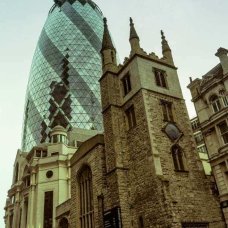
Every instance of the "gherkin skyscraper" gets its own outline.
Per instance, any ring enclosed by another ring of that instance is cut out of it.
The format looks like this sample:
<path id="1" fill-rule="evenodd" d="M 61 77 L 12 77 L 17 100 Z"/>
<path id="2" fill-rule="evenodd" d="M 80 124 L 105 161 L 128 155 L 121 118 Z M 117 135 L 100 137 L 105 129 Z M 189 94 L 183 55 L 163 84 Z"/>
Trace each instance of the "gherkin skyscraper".
<path id="1" fill-rule="evenodd" d="M 103 17 L 101 12 L 97 5 L 91 0 L 55 0 L 55 4 L 50 11 L 46 22 L 40 36 L 35 52 L 31 68 L 26 97 L 22 144 L 23 151 L 28 151 L 35 145 L 49 141 L 49 133 L 50 129 L 59 124 L 69 130 L 74 127 L 90 129 L 102 130 L 102 120 L 100 104 L 100 95 L 99 80 L 102 68 L 100 52 L 103 33 Z"/>

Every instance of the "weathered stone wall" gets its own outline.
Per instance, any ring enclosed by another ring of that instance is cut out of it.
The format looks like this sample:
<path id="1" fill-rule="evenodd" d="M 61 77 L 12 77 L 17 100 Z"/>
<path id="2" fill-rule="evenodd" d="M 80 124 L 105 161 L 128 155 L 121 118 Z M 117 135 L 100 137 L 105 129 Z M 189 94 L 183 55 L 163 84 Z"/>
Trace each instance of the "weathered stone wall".
<path id="1" fill-rule="evenodd" d="M 103 109 L 104 131 L 104 145 L 100 145 L 88 150 L 76 152 L 72 160 L 72 180 L 71 223 L 72 227 L 79 226 L 79 198 L 77 174 L 86 163 L 91 169 L 93 177 L 93 189 L 94 205 L 95 227 L 103 227 L 103 212 L 116 207 L 121 207 L 122 228 L 139 227 L 139 221 L 144 222 L 144 227 L 158 228 L 181 228 L 183 222 L 195 223 L 208 222 L 211 228 L 225 228 L 217 196 L 212 195 L 209 181 L 204 174 L 203 167 L 197 152 L 192 130 L 186 107 L 179 87 L 171 90 L 173 94 L 169 94 L 168 90 L 164 93 L 149 89 L 150 85 L 140 89 L 138 85 L 125 97 L 123 97 L 120 75 L 107 72 L 101 80 L 101 89 Z M 160 100 L 166 100 L 172 103 L 174 122 L 184 135 L 175 142 L 170 140 L 163 130 L 167 123 L 163 119 L 163 114 Z M 171 148 L 176 142 L 183 150 L 185 170 L 180 172 L 174 170 Z M 137 125 L 130 130 L 127 123 L 126 110 L 134 104 Z M 135 83 L 143 70 L 143 65 L 139 71 L 130 73 Z M 171 74 L 175 79 L 175 84 L 169 77 L 171 87 L 178 82 L 177 74 L 172 69 Z M 128 70 L 137 68 L 137 61 L 132 61 L 136 66 L 130 66 L 122 72 L 123 76 Z M 151 67 L 147 62 L 144 74 L 150 73 Z"/>
<path id="2" fill-rule="evenodd" d="M 145 104 L 149 110 L 149 116 L 147 117 L 152 134 L 153 142 L 152 146 L 158 151 L 161 162 L 163 177 L 166 181 L 166 193 L 169 198 L 169 206 L 172 210 L 173 220 L 172 227 L 180 227 L 180 222 L 209 222 L 211 227 L 224 227 L 222 215 L 217 197 L 213 196 L 210 188 L 210 184 L 204 174 L 202 165 L 198 156 L 194 139 L 184 100 L 169 97 L 149 91 L 144 91 Z M 172 160 L 171 148 L 174 143 L 166 135 L 161 129 L 168 123 L 164 123 L 162 116 L 162 108 L 160 104 L 161 99 L 166 100 L 173 103 L 173 110 L 174 120 L 179 129 L 183 132 L 183 136 L 178 143 L 182 149 L 184 154 L 184 161 L 186 169 L 186 172 L 180 172 L 174 171 L 173 158 Z"/>
<path id="3" fill-rule="evenodd" d="M 70 223 L 71 227 L 80 227 L 80 202 L 78 177 L 77 176 L 81 169 L 86 165 L 90 166 L 92 173 L 93 192 L 94 212 L 94 217 L 95 227 L 103 227 L 102 211 L 101 204 L 99 199 L 102 198 L 102 194 L 105 189 L 105 179 L 104 181 L 105 173 L 105 160 L 104 149 L 103 145 L 99 145 L 91 150 L 86 152 L 83 156 L 77 157 L 77 151 L 73 159 L 72 168 L 71 189 L 72 187 L 71 194 L 71 207 L 70 216 L 71 220 Z"/>

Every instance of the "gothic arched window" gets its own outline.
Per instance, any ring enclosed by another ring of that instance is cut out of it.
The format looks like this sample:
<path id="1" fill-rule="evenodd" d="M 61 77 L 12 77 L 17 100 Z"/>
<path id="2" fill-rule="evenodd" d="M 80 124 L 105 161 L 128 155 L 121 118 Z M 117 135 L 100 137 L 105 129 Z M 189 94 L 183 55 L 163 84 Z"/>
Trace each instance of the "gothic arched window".
<path id="1" fill-rule="evenodd" d="M 186 170 L 184 168 L 183 156 L 183 153 L 180 147 L 176 145 L 175 144 L 172 148 L 172 155 L 174 166 L 176 171 L 182 171 Z"/>
<path id="2" fill-rule="evenodd" d="M 210 102 L 212 106 L 213 110 L 215 113 L 219 111 L 221 109 L 221 105 L 219 99 L 220 98 L 216 95 L 212 95 L 210 98 Z"/>
<path id="3" fill-rule="evenodd" d="M 80 198 L 80 218 L 81 228 L 94 228 L 94 215 L 93 196 L 92 177 L 92 173 L 90 168 L 87 166 L 85 167 L 84 167 L 80 173 L 79 178 Z"/>

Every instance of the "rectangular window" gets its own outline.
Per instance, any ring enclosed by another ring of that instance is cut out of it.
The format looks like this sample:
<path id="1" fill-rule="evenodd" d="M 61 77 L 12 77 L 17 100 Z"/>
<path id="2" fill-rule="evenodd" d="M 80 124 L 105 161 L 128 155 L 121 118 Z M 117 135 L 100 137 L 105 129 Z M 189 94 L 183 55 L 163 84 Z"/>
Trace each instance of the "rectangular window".
<path id="1" fill-rule="evenodd" d="M 219 112 L 217 111 L 221 110 L 220 98 L 216 95 L 212 95 L 210 99 L 210 100 L 214 113 Z"/>
<path id="2" fill-rule="evenodd" d="M 203 142 L 203 136 L 201 132 L 198 133 L 194 135 L 195 139 L 195 140 L 197 144 Z"/>
<path id="3" fill-rule="evenodd" d="M 159 69 L 155 69 L 154 71 L 155 77 L 156 85 L 162 87 L 167 88 L 166 77 L 166 72 Z"/>
<path id="4" fill-rule="evenodd" d="M 161 100 L 161 102 L 163 114 L 164 121 L 171 122 L 173 122 L 174 118 L 173 120 L 172 106 L 172 103 L 170 102 L 166 102 L 168 101 Z"/>
<path id="5" fill-rule="evenodd" d="M 218 126 L 220 130 L 222 138 L 223 138 L 224 144 L 227 144 L 228 142 L 228 128 L 227 123 L 228 122 L 225 121 L 221 122 Z"/>
<path id="6" fill-rule="evenodd" d="M 223 98 L 223 102 L 225 107 L 228 107 L 228 97 L 226 96 L 224 97 Z"/>
<path id="7" fill-rule="evenodd" d="M 124 91 L 124 95 L 127 95 L 131 90 L 132 89 L 131 86 L 130 74 L 128 73 L 127 73 L 122 80 Z"/>
<path id="8" fill-rule="evenodd" d="M 182 228 L 209 228 L 209 227 L 208 223 L 182 223 Z"/>
<path id="9" fill-rule="evenodd" d="M 50 192 L 45 192 L 44 201 L 44 217 L 43 226 L 44 228 L 48 228 L 52 227 L 53 219 L 53 191 L 48 191 Z"/>
<path id="10" fill-rule="evenodd" d="M 130 129 L 136 126 L 136 118 L 135 113 L 134 106 L 131 106 L 128 110 L 127 108 L 126 115 L 128 120 L 128 124 L 129 128 Z"/>
<path id="11" fill-rule="evenodd" d="M 199 122 L 197 118 L 196 120 L 195 120 L 191 122 L 192 128 L 193 130 L 197 130 L 195 129 L 199 128 Z"/>
<path id="12" fill-rule="evenodd" d="M 198 152 L 201 153 L 207 153 L 207 150 L 205 145 L 201 145 L 203 146 L 199 146 L 197 149 Z"/>

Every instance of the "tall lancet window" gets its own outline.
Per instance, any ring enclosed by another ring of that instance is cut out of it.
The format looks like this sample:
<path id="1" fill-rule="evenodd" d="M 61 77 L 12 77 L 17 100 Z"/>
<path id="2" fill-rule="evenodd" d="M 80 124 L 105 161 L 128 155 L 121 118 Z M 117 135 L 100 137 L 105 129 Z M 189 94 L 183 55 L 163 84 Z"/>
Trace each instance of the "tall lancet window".
<path id="1" fill-rule="evenodd" d="M 92 178 L 92 174 L 91 170 L 87 165 L 81 172 L 79 176 L 80 192 L 80 216 L 81 228 L 94 228 L 94 212 L 93 197 Z"/>
<path id="2" fill-rule="evenodd" d="M 183 171 L 185 170 L 184 165 L 183 157 L 183 153 L 180 147 L 176 145 L 175 144 L 172 148 L 172 154 L 173 160 L 175 171 Z"/>

